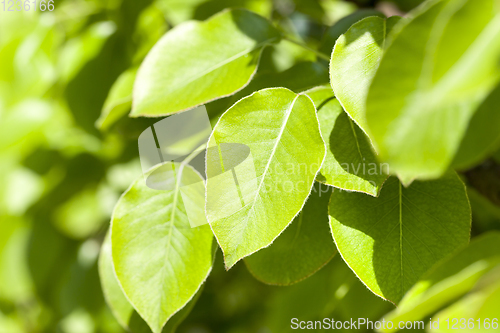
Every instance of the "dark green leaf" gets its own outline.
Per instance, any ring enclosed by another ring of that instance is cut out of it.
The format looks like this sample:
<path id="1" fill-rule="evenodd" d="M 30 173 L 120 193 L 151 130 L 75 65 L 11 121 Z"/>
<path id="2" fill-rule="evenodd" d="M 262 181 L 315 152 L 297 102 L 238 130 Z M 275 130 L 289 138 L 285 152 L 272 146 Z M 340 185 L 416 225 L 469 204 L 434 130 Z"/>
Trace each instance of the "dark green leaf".
<path id="1" fill-rule="evenodd" d="M 245 259 L 245 263 L 250 271 L 257 279 L 268 284 L 281 285 L 289 285 L 300 281 L 312 275 L 327 263 L 334 255 L 336 251 L 328 226 L 328 204 L 331 193 L 331 188 L 316 182 L 312 192 L 303 209 L 279 237 L 274 241 L 270 247 L 262 249 Z"/>

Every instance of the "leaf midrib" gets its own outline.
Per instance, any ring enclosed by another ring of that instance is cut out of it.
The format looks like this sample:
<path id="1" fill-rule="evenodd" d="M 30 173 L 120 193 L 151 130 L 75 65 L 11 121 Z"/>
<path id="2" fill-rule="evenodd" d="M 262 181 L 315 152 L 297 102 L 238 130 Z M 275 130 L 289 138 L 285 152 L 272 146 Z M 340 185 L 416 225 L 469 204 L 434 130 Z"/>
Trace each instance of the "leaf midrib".
<path id="1" fill-rule="evenodd" d="M 180 175 L 178 176 L 175 169 L 175 164 L 172 163 L 173 173 L 174 171 L 174 177 L 176 177 L 176 186 L 174 192 L 174 198 L 172 204 L 172 210 L 170 216 L 170 221 L 169 232 L 165 247 L 166 247 L 166 252 L 164 258 L 164 264 L 161 269 L 162 270 L 161 277 L 162 291 L 164 290 L 164 283 L 167 281 L 165 277 L 165 267 L 168 262 L 169 255 L 171 247 L 171 243 L 174 226 L 176 214 L 178 197 L 179 189 L 180 188 L 179 183 Z M 160 291 L 160 295 L 157 310 L 158 308 L 158 312 L 157 318 L 160 318 L 162 306 L 161 305 L 163 302 L 164 293 Z M 180 168 L 179 173 L 181 174 L 184 168 Z"/>
<path id="2" fill-rule="evenodd" d="M 291 103 L 289 108 L 286 113 L 282 126 L 278 135 L 276 139 L 276 142 L 272 150 L 269 158 L 265 168 L 261 176 L 261 179 L 257 188 L 256 193 L 249 211 L 246 215 L 245 220 L 244 218 L 245 228 L 246 229 L 250 214 L 254 213 L 255 204 L 260 194 L 261 189 L 265 179 L 267 172 L 275 154 L 278 146 L 280 144 L 281 138 L 288 122 L 289 118 L 291 114 L 296 101 L 300 95 L 296 95 L 296 96 Z M 241 242 L 237 242 L 234 252 L 236 252 Z M 243 232 L 241 232 L 239 239 L 243 236 Z"/>

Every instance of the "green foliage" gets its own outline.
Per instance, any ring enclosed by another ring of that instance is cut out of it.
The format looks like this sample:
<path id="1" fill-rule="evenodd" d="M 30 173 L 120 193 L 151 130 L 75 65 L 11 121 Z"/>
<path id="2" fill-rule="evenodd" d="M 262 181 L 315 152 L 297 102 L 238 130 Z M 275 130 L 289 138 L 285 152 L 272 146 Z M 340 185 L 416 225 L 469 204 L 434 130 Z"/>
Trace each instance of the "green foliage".
<path id="1" fill-rule="evenodd" d="M 250 96 L 239 101 L 224 113 L 215 127 L 208 147 L 216 147 L 220 150 L 223 143 L 238 143 L 248 146 L 251 154 L 242 165 L 234 168 L 239 185 L 233 187 L 233 174 L 229 172 L 232 167 L 221 165 L 218 154 L 207 155 L 207 205 L 206 209 L 207 219 L 224 254 L 226 267 L 229 268 L 241 259 L 272 243 L 284 230 L 302 208 L 310 192 L 326 151 L 321 135 L 314 105 L 308 97 L 283 88 L 260 90 Z M 251 132 L 244 131 L 247 127 L 252 128 Z M 273 216 L 272 221 L 267 216 Z"/>
<path id="2" fill-rule="evenodd" d="M 131 332 L 146 333 L 150 331 L 148 326 L 131 305 L 122 290 L 115 274 L 111 249 L 111 235 L 108 233 L 102 246 L 99 261 L 99 273 L 101 280 L 103 291 L 107 302 L 115 316 L 122 326 L 128 328 Z M 163 333 L 174 332 L 178 326 L 186 317 L 192 309 L 201 292 L 201 289 L 186 306 L 172 317 L 161 331 Z"/>
<path id="3" fill-rule="evenodd" d="M 348 31 L 351 26 L 365 18 L 370 17 L 384 17 L 384 15 L 376 10 L 370 9 L 361 9 L 349 15 L 344 17 L 336 22 L 333 26 L 329 27 L 325 32 L 320 45 L 319 51 L 325 54 L 331 54 L 332 50 L 335 45 L 338 38 L 343 34 Z"/>
<path id="4" fill-rule="evenodd" d="M 390 43 L 373 80 L 366 103 L 367 107 L 366 116 L 371 137 L 383 159 L 390 163 L 393 170 L 405 184 L 416 178 L 423 179 L 437 178 L 447 170 L 466 130 L 468 122 L 478 107 L 496 85 L 499 69 L 497 60 L 500 50 L 500 19 L 496 1 L 485 1 L 478 7 L 476 1 L 432 1 L 417 11 L 412 19 L 395 30 Z"/>
<path id="5" fill-rule="evenodd" d="M 470 226 L 470 210 L 465 189 L 462 182 L 454 173 L 432 182 L 415 182 L 407 189 L 393 176 L 384 185 L 379 198 L 373 198 L 359 193 L 333 192 L 330 204 L 329 211 L 332 233 L 340 253 L 346 262 L 366 285 L 376 294 L 398 304 L 405 294 L 432 265 L 461 246 L 468 243 Z"/>
<path id="6" fill-rule="evenodd" d="M 367 133 L 365 102 L 368 94 L 368 89 L 378 67 L 385 47 L 387 36 L 390 32 L 392 28 L 401 18 L 395 16 L 388 19 L 377 17 L 367 17 L 352 25 L 347 32 L 338 38 L 332 53 L 330 65 L 330 82 L 337 98 L 345 110 L 354 121 Z"/>
<path id="7" fill-rule="evenodd" d="M 195 228 L 190 227 L 185 201 L 192 198 L 193 193 L 189 192 L 183 195 L 181 186 L 202 180 L 192 167 L 170 163 L 163 166 L 169 168 L 173 174 L 172 179 L 175 183 L 175 188 L 171 190 L 157 191 L 147 187 L 142 177 L 135 182 L 120 199 L 113 213 L 111 231 L 113 265 L 119 282 L 127 298 L 155 333 L 159 333 L 168 320 L 191 300 L 211 270 L 213 258 L 213 237 L 208 225 Z"/>
<path id="8" fill-rule="evenodd" d="M 473 331 L 495 331 L 500 303 L 500 112 L 500 8 L 498 0 L 400 0 L 396 1 L 340 0 L 146 0 L 67 0 L 56 2 L 54 11 L 0 11 L 0 317 L 0 332 L 117 333 L 218 332 L 294 332 L 292 318 L 307 321 L 366 319 L 393 321 L 394 329 L 380 328 L 381 332 L 398 331 L 398 322 L 424 320 L 429 332 L 453 331 L 453 318 L 468 318 L 456 326 Z M 187 155 L 144 171 L 136 149 L 139 135 L 159 121 L 204 104 L 213 130 L 203 153 L 191 153 L 196 133 L 174 147 Z M 189 165 L 197 161 L 206 161 L 204 173 Z M 152 181 L 167 187 L 161 191 L 148 187 Z"/>
<path id="9" fill-rule="evenodd" d="M 327 184 L 342 189 L 366 193 L 377 197 L 383 183 L 387 178 L 386 171 L 383 165 L 379 164 L 368 137 L 349 117 L 333 94 L 330 87 L 318 87 L 307 92 L 308 96 L 312 99 L 316 107 L 322 135 L 327 147 L 327 153 L 320 172 L 319 180 Z"/>
<path id="10" fill-rule="evenodd" d="M 413 286 L 411 290 L 407 293 L 397 309 L 389 314 L 385 319 L 395 321 L 417 320 L 424 318 L 438 310 L 443 306 L 456 299 L 464 295 L 475 286 L 482 276 L 500 264 L 500 249 L 497 244 L 500 240 L 500 234 L 497 232 L 486 234 L 472 241 L 470 245 L 459 251 L 449 258 L 436 266 Z M 455 317 L 451 316 L 450 318 L 474 318 L 472 317 Z M 388 332 L 392 330 L 385 330 Z"/>
<path id="11" fill-rule="evenodd" d="M 451 324 L 439 329 L 433 327 L 428 330 L 431 332 L 450 332 L 454 331 L 458 328 L 463 329 L 470 329 L 476 327 L 473 331 L 480 332 L 484 332 L 492 330 L 497 330 L 500 326 L 498 317 L 498 308 L 500 305 L 500 284 L 498 280 L 500 276 L 500 269 L 497 267 L 496 271 L 490 273 L 485 276 L 483 283 L 478 283 L 476 290 L 462 299 L 436 314 L 435 319 L 445 322 L 448 320 Z M 457 318 L 457 320 L 451 319 L 449 318 Z"/>
<path id="12" fill-rule="evenodd" d="M 277 30 L 263 18 L 246 10 L 228 10 L 216 15 L 203 23 L 189 22 L 181 24 L 164 36 L 154 47 L 140 67 L 134 87 L 132 116 L 155 116 L 166 115 L 185 110 L 234 93 L 244 87 L 255 73 L 262 50 L 267 44 L 279 41 L 280 36 Z"/>

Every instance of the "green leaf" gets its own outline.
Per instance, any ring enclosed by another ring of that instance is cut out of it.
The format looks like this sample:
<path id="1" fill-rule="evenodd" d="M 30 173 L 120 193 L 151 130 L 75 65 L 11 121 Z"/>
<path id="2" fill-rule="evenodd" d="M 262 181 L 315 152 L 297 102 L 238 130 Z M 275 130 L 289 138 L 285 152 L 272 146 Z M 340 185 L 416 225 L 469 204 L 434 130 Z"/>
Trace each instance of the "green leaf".
<path id="1" fill-rule="evenodd" d="M 101 284 L 106 301 L 118 322 L 126 329 L 133 333 L 147 333 L 151 331 L 146 322 L 138 314 L 127 299 L 120 286 L 116 277 L 112 259 L 111 244 L 111 235 L 109 231 L 102 246 L 99 258 L 99 273 Z M 168 321 L 161 333 L 166 333 L 175 332 L 176 329 L 191 311 L 200 295 L 202 287 L 194 298 L 183 308 L 172 317 Z"/>
<path id="2" fill-rule="evenodd" d="M 491 276 L 485 276 L 483 280 L 487 279 L 491 280 L 485 285 L 480 285 L 481 281 L 478 284 L 477 288 L 471 293 L 457 302 L 433 316 L 433 326 L 428 328 L 427 332 L 455 332 L 459 329 L 464 330 L 464 328 L 474 332 L 486 332 L 497 331 L 500 326 L 498 315 L 500 307 L 500 265 L 493 271 L 487 274 Z M 456 321 L 452 318 L 457 318 L 458 324 L 454 325 Z M 439 319 L 439 325 L 435 324 Z M 465 326 L 462 326 L 465 320 Z"/>
<path id="3" fill-rule="evenodd" d="M 334 192 L 330 201 L 329 212 L 332 231 L 337 247 L 344 260 L 364 283 L 376 294 L 397 304 L 416 281 L 435 263 L 461 246 L 466 245 L 469 239 L 471 218 L 469 205 L 464 185 L 456 174 L 450 174 L 439 180 L 413 183 L 410 187 L 404 188 L 396 178 L 392 177 L 388 179 L 377 199 L 360 193 Z"/>
<path id="4" fill-rule="evenodd" d="M 492 232 L 476 238 L 471 241 L 470 245 L 456 252 L 453 256 L 438 264 L 424 276 L 421 280 L 417 282 L 405 296 L 397 309 L 387 315 L 385 319 L 395 322 L 402 321 L 410 321 L 419 320 L 425 318 L 455 299 L 467 293 L 484 274 L 500 263 L 500 248 L 498 245 L 500 241 L 500 232 Z M 396 329 L 391 330 L 387 329 L 383 332 L 389 332 L 396 331 Z"/>
<path id="5" fill-rule="evenodd" d="M 310 192 L 325 155 L 325 146 L 321 136 L 314 106 L 310 99 L 304 95 L 298 95 L 285 88 L 273 88 L 259 91 L 239 101 L 223 114 L 213 132 L 209 144 L 222 150 L 224 145 L 236 143 L 246 145 L 250 152 L 244 161 L 235 167 L 230 166 L 234 161 L 215 154 L 207 154 L 207 218 L 223 251 L 226 267 L 230 268 L 239 260 L 271 244 L 301 210 Z M 219 169 L 226 170 L 223 174 Z M 213 152 L 218 149 L 208 149 Z"/>
<path id="6" fill-rule="evenodd" d="M 153 117 L 170 114 L 189 109 L 216 99 L 233 94 L 248 84 L 256 70 L 262 49 L 268 44 L 279 41 L 280 33 L 265 19 L 249 11 L 239 9 L 223 11 L 204 22 L 191 21 L 182 24 L 167 32 L 150 52 L 139 69 L 136 82 L 134 86 L 132 116 L 149 116 Z"/>
<path id="7" fill-rule="evenodd" d="M 500 84 L 492 91 L 488 97 L 475 113 L 470 122 L 457 153 L 451 165 L 455 168 L 465 170 L 470 168 L 480 163 L 487 157 L 495 152 L 500 146 L 500 112 L 498 112 L 498 106 L 500 103 Z"/>
<path id="8" fill-rule="evenodd" d="M 138 179 L 123 195 L 115 208 L 112 219 L 112 255 L 117 278 L 127 298 L 140 315 L 148 324 L 155 333 L 159 333 L 167 320 L 185 306 L 193 297 L 211 270 L 213 258 L 213 236 L 207 225 L 191 229 L 184 201 L 183 185 L 201 181 L 201 177 L 189 165 L 182 168 L 179 164 L 165 163 L 162 168 L 171 167 L 175 177 L 172 181 L 180 178 L 173 190 L 153 190 L 147 187 L 143 178 Z M 189 197 L 191 203 L 199 201 L 197 198 Z M 175 174 L 180 172 L 181 176 Z"/>
<path id="9" fill-rule="evenodd" d="M 341 189 L 366 193 L 376 197 L 387 177 L 388 170 L 387 166 L 379 163 L 367 136 L 349 117 L 335 97 L 330 87 L 317 87 L 305 93 L 313 100 L 316 107 L 322 135 L 327 147 L 327 154 L 317 180 Z"/>
<path id="10" fill-rule="evenodd" d="M 136 77 L 137 69 L 133 68 L 126 71 L 120 75 L 120 76 L 112 86 L 104 104 L 102 112 L 99 118 L 96 122 L 96 126 L 101 130 L 106 130 L 122 117 L 130 111 L 132 103 L 132 95 L 133 85 Z"/>
<path id="11" fill-rule="evenodd" d="M 363 19 L 372 16 L 378 16 L 384 18 L 385 16 L 377 10 L 369 9 L 361 9 L 343 18 L 338 21 L 332 26 L 327 29 L 324 34 L 319 48 L 319 52 L 326 54 L 331 54 L 336 41 L 343 34 L 354 24 Z"/>
<path id="12" fill-rule="evenodd" d="M 500 16 L 496 0 L 486 0 L 478 6 L 477 1 L 467 0 L 452 1 L 445 0 L 431 2 L 414 12 L 413 19 L 392 34 L 392 41 L 383 57 L 368 93 L 366 115 L 370 136 L 383 160 L 387 162 L 405 184 L 415 179 L 436 179 L 446 172 L 457 150 L 472 115 L 494 87 L 500 74 L 498 58 L 500 54 Z"/>
<path id="13" fill-rule="evenodd" d="M 338 38 L 332 53 L 330 64 L 330 82 L 336 97 L 349 115 L 366 133 L 368 133 L 365 115 L 365 103 L 371 81 L 375 74 L 381 59 L 383 53 L 387 35 L 393 27 L 401 18 L 396 16 L 386 19 L 374 16 L 368 17 L 356 23 L 344 34 Z"/>
<path id="14" fill-rule="evenodd" d="M 270 247 L 263 249 L 244 259 L 249 270 L 256 278 L 265 283 L 276 285 L 290 285 L 309 277 L 329 262 L 336 252 L 335 246 L 328 227 L 328 204 L 332 190 L 327 186 L 316 182 L 312 192 L 302 210 L 286 229 L 273 243 Z"/>

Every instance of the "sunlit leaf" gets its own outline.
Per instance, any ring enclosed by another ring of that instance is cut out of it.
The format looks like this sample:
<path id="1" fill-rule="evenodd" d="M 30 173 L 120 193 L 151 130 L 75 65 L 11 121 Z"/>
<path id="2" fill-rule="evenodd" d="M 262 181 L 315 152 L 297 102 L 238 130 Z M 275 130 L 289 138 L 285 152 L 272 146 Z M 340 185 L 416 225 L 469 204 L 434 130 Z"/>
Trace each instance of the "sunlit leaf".
<path id="1" fill-rule="evenodd" d="M 154 116 L 167 115 L 191 108 L 218 98 L 230 95 L 243 88 L 250 80 L 256 70 L 263 47 L 280 39 L 280 33 L 265 19 L 247 10 L 226 10 L 204 22 L 187 22 L 178 26 L 166 33 L 162 39 L 154 46 L 139 69 L 134 87 L 132 116 Z"/>
<path id="2" fill-rule="evenodd" d="M 211 137 L 210 147 L 218 147 L 220 151 L 228 144 L 241 144 L 249 147 L 249 154 L 241 157 L 242 161 L 234 161 L 235 157 L 227 160 L 217 154 L 207 155 L 207 218 L 223 251 L 226 267 L 230 268 L 239 260 L 268 245 L 282 232 L 299 212 L 308 197 L 326 152 L 324 143 L 321 137 L 314 105 L 306 95 L 298 95 L 285 88 L 273 88 L 259 91 L 241 100 L 231 107 L 220 119 Z"/>
<path id="3" fill-rule="evenodd" d="M 416 178 L 423 179 L 437 178 L 446 172 L 475 111 L 495 86 L 500 75 L 500 8 L 495 0 L 483 0 L 480 6 L 475 0 L 461 1 L 430 1 L 414 13 L 411 20 L 392 34 L 392 41 L 383 57 L 368 94 L 366 114 L 370 135 L 382 159 L 390 164 L 391 168 L 406 184 Z"/>
<path id="4" fill-rule="evenodd" d="M 138 314 L 127 299 L 120 286 L 115 274 L 112 258 L 110 233 L 108 233 L 102 246 L 99 261 L 99 274 L 102 287 L 106 300 L 114 315 L 121 325 L 133 333 L 147 333 L 151 331 L 147 324 Z M 185 318 L 193 308 L 201 292 L 201 289 L 192 300 L 182 309 L 169 319 L 161 333 L 167 333 L 174 332 L 177 327 Z"/>
<path id="5" fill-rule="evenodd" d="M 349 15 L 344 17 L 338 21 L 332 26 L 327 29 L 324 34 L 319 49 L 319 51 L 330 56 L 334 46 L 338 38 L 343 34 L 348 31 L 349 28 L 356 23 L 367 17 L 372 16 L 384 17 L 384 15 L 378 11 L 370 9 L 361 9 Z"/>
<path id="6" fill-rule="evenodd" d="M 174 189 L 161 191 L 148 188 L 143 178 L 138 179 L 125 193 L 116 206 L 112 220 L 112 254 L 116 275 L 128 300 L 155 333 L 159 333 L 166 322 L 192 299 L 211 270 L 213 257 L 213 236 L 208 225 L 191 228 L 186 207 L 181 192 L 183 184 L 190 184 L 197 181 L 202 181 L 199 175 L 189 166 L 167 163 L 161 167 L 171 167 L 177 178 L 171 180 L 177 184 Z M 180 171 L 183 177 L 177 176 Z"/>
<path id="7" fill-rule="evenodd" d="M 500 307 L 500 265 L 495 270 L 487 274 L 483 280 L 489 279 L 491 281 L 480 281 L 473 291 L 460 300 L 433 316 L 433 320 L 434 324 L 428 328 L 427 332 L 455 332 L 458 330 L 466 330 L 476 332 L 486 332 L 497 331 L 500 326 L 498 315 L 498 310 Z M 480 284 L 485 282 L 485 286 Z M 437 321 L 440 325 L 435 325 Z"/>
<path id="8" fill-rule="evenodd" d="M 466 245 L 469 239 L 471 218 L 469 205 L 464 185 L 456 174 L 451 174 L 439 180 L 426 182 L 416 182 L 406 189 L 394 176 L 387 180 L 378 198 L 374 198 L 361 193 L 334 192 L 330 201 L 329 212 L 332 231 L 339 253 L 360 279 L 376 294 L 397 304 L 404 295 L 432 265 L 461 246 Z"/>
<path id="9" fill-rule="evenodd" d="M 323 163 L 318 180 L 332 186 L 347 190 L 367 193 L 373 196 L 377 196 L 383 183 L 387 178 L 388 169 L 386 165 L 379 163 L 367 136 L 349 117 L 333 94 L 331 87 L 318 87 L 305 93 L 313 100 L 316 107 L 321 128 L 322 135 L 327 147 L 327 154 Z"/>
<path id="10" fill-rule="evenodd" d="M 468 292 L 484 274 L 500 263 L 500 248 L 498 245 L 500 241 L 500 233 L 494 232 L 479 237 L 472 240 L 470 245 L 459 251 L 450 258 L 443 262 L 438 264 L 410 289 L 401 302 L 397 309 L 387 315 L 385 319 L 393 322 L 419 320 L 431 315 L 445 305 Z M 395 329 L 391 330 L 387 329 L 382 331 L 387 332 L 397 331 Z"/>
<path id="11" fill-rule="evenodd" d="M 349 115 L 365 132 L 368 132 L 365 115 L 365 103 L 371 81 L 377 69 L 384 50 L 387 35 L 400 18 L 395 16 L 388 19 L 374 16 L 368 17 L 356 23 L 344 34 L 338 38 L 331 56 L 330 67 L 330 82 L 336 97 Z"/>

